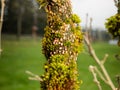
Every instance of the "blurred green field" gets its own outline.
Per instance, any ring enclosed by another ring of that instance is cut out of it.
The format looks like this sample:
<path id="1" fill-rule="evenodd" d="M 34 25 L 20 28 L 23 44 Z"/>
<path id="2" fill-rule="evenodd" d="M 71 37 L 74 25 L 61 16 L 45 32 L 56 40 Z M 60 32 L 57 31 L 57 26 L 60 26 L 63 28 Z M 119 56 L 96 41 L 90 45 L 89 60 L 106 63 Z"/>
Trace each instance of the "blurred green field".
<path id="1" fill-rule="evenodd" d="M 40 83 L 36 81 L 32 81 L 28 80 L 28 75 L 24 72 L 27 70 L 39 75 L 43 75 L 41 74 L 45 72 L 44 71 L 43 66 L 45 62 L 45 58 L 43 54 L 42 53 L 41 42 L 41 38 L 37 39 L 37 41 L 36 42 L 31 39 L 33 38 L 21 38 L 20 42 L 14 39 L 16 37 L 7 37 L 6 35 L 5 39 L 3 36 L 2 41 L 2 46 L 3 52 L 1 57 L 0 58 L 0 90 L 40 90 Z M 120 76 L 120 61 L 116 60 L 116 58 L 114 57 L 116 53 L 119 53 L 120 55 L 120 47 L 113 45 L 109 45 L 108 43 L 104 43 L 100 42 L 102 43 L 94 43 L 93 46 L 95 48 L 96 52 L 100 59 L 102 59 L 105 53 L 108 53 L 109 55 L 107 62 L 105 64 L 106 67 L 115 85 L 117 86 L 116 80 L 115 76 L 119 74 Z M 95 61 L 87 54 L 86 49 L 85 50 L 82 54 L 79 55 L 77 63 L 78 63 L 78 68 L 80 75 L 79 74 L 79 79 L 83 81 L 83 83 L 81 86 L 81 90 L 98 90 L 98 89 L 94 82 L 93 84 L 93 79 L 92 75 L 89 71 L 88 69 L 89 65 L 96 65 Z M 102 87 L 103 85 L 103 90 L 111 90 L 105 83 L 101 81 Z"/>

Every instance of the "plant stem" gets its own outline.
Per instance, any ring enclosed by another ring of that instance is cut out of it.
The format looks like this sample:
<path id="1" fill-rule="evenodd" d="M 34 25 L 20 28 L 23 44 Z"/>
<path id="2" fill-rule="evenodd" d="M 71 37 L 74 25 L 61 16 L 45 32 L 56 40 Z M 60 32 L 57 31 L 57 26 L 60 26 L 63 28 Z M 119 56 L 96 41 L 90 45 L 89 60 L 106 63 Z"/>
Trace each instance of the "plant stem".
<path id="1" fill-rule="evenodd" d="M 0 56 L 2 52 L 1 45 L 1 36 L 2 30 L 3 20 L 4 12 L 5 4 L 5 0 L 1 0 L 1 12 L 0 25 Z"/>
<path id="2" fill-rule="evenodd" d="M 104 62 L 103 64 L 97 56 L 89 40 L 87 36 L 88 36 L 87 34 L 84 38 L 87 45 L 88 46 L 90 55 L 92 56 L 101 69 L 106 79 L 106 84 L 107 84 L 112 88 L 110 89 L 115 90 L 115 87 L 108 73 L 107 72 L 107 71 L 104 66 Z M 108 59 L 106 58 L 103 59 L 104 61 L 107 61 L 105 60 L 104 59 Z"/>

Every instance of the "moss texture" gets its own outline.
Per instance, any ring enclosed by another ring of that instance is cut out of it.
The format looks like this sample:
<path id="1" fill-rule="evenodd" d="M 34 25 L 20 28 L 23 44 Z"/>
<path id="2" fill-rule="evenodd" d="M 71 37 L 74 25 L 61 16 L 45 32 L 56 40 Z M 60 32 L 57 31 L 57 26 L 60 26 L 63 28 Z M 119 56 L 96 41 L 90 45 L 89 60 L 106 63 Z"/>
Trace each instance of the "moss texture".
<path id="1" fill-rule="evenodd" d="M 79 25 L 80 21 L 81 21 L 77 15 L 72 13 L 71 4 L 70 0 L 38 0 L 39 4 L 45 8 L 47 15 L 47 25 L 45 29 L 45 32 L 43 40 L 43 52 L 47 60 L 44 67 L 45 69 L 45 73 L 40 77 L 42 78 L 41 87 L 42 90 L 79 90 L 80 85 L 80 81 L 78 79 L 77 63 L 76 62 L 78 54 L 82 51 L 82 44 L 83 36 L 81 31 L 81 27 Z"/>

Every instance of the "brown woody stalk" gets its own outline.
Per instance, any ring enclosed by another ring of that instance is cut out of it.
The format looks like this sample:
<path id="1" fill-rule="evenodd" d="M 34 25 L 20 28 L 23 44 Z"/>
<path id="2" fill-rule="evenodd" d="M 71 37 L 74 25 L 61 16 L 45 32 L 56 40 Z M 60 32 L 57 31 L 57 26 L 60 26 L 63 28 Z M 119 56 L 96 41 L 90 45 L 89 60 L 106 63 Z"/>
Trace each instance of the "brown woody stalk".
<path id="1" fill-rule="evenodd" d="M 4 11 L 5 5 L 5 0 L 1 0 L 1 11 L 0 24 L 0 56 L 2 51 L 1 46 L 1 35 L 3 22 Z"/>
<path id="2" fill-rule="evenodd" d="M 87 32 L 86 35 L 84 37 L 85 42 L 88 47 L 89 51 L 90 54 L 99 66 L 102 72 L 102 73 L 97 74 L 101 77 L 102 77 L 102 79 L 106 84 L 110 86 L 112 90 L 116 90 L 116 89 L 107 71 L 105 67 L 104 68 L 104 64 L 108 56 L 107 53 L 101 62 L 100 60 L 97 56 L 92 46 L 88 37 Z M 94 73 L 93 71 L 92 73 Z M 95 77 L 95 76 L 94 75 L 94 77 Z M 100 88 L 100 90 L 101 90 L 101 89 Z"/>
<path id="3" fill-rule="evenodd" d="M 94 78 L 94 82 L 95 82 L 99 89 L 100 90 L 102 90 L 102 88 L 99 81 L 98 81 L 96 72 L 95 71 L 95 66 L 90 65 L 89 68 L 89 69 L 91 72 Z"/>

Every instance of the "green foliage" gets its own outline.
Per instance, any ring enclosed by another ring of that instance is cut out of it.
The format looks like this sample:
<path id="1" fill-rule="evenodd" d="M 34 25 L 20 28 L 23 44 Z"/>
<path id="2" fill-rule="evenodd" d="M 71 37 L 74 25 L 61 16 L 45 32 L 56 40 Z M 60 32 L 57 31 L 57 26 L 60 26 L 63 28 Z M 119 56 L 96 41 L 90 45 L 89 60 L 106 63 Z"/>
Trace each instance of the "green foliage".
<path id="1" fill-rule="evenodd" d="M 40 5 L 39 9 L 40 9 L 45 6 L 47 5 L 47 0 L 36 0 L 38 1 Z"/>
<path id="2" fill-rule="evenodd" d="M 109 32 L 113 37 L 113 38 L 118 37 L 120 38 L 120 18 L 120 14 L 115 14 L 117 15 L 112 16 L 109 18 L 108 18 L 106 23 L 105 24 L 106 29 L 107 28 Z M 119 46 L 120 39 L 119 40 L 118 44 Z"/>
<path id="3" fill-rule="evenodd" d="M 67 18 L 65 22 L 68 24 L 71 22 L 76 23 L 78 23 L 78 25 L 81 21 L 78 15 L 74 14 L 72 14 L 70 18 Z"/>
<path id="4" fill-rule="evenodd" d="M 3 33 L 12 34 L 17 34 L 18 24 L 17 26 L 18 22 L 18 20 L 21 18 L 18 16 L 22 15 L 22 22 L 21 20 L 22 27 L 21 27 L 22 29 L 21 34 L 31 34 L 32 25 L 35 24 L 34 22 L 36 22 L 37 25 L 39 30 L 38 29 L 37 34 L 39 34 L 43 36 L 44 30 L 45 25 L 46 27 L 46 14 L 44 10 L 45 9 L 41 9 L 41 11 L 38 11 L 40 10 L 36 8 L 38 7 L 36 0 L 5 0 L 6 6 L 5 12 L 8 12 L 6 13 L 5 14 L 5 18 L 2 31 Z M 37 23 L 35 20 L 36 17 Z M 38 24 L 39 22 L 39 26 Z M 0 1 L 1 3 L 1 0 Z"/>
<path id="5" fill-rule="evenodd" d="M 43 53 L 45 54 L 47 61 L 47 62 L 44 67 L 45 69 L 45 73 L 41 77 L 43 81 L 41 83 L 41 89 L 44 90 L 78 90 L 80 85 L 80 83 L 78 79 L 77 64 L 76 62 L 78 54 L 79 53 L 82 51 L 82 42 L 83 38 L 81 30 L 81 28 L 79 25 L 80 21 L 79 17 L 75 14 L 72 14 L 71 5 L 69 0 L 54 0 L 50 1 L 48 0 L 44 1 L 44 6 L 47 13 L 47 25 L 45 29 L 45 32 L 44 37 L 42 42 L 43 46 Z M 38 0 L 40 4 L 43 4 L 42 0 Z"/>
<path id="6" fill-rule="evenodd" d="M 71 19 L 73 23 L 80 23 L 81 21 L 79 17 L 75 14 L 72 14 Z"/>
<path id="7" fill-rule="evenodd" d="M 28 70 L 36 74 L 40 75 L 44 73 L 44 68 L 43 70 L 44 63 L 47 63 L 44 56 L 41 51 L 42 51 L 42 47 L 41 38 L 39 38 L 35 44 L 30 38 L 23 36 L 20 42 L 16 41 L 16 37 L 15 35 L 10 36 L 6 35 L 3 37 L 2 38 L 2 42 L 3 50 L 4 50 L 1 57 L 0 58 L 0 90 L 28 90 L 26 89 L 33 90 L 42 90 L 40 87 L 39 83 L 35 81 L 28 80 L 28 76 L 30 75 L 25 74 L 25 70 Z M 120 69 L 120 61 L 116 60 L 114 56 L 116 52 L 117 53 L 120 53 L 120 50 L 118 46 L 114 45 L 114 46 L 107 43 L 93 43 L 93 47 L 95 48 L 97 55 L 101 58 L 103 58 L 103 56 L 107 51 L 109 55 L 108 59 L 109 59 L 105 65 L 106 68 L 109 68 L 108 71 L 108 72 L 111 76 L 113 82 L 114 80 L 114 84 L 116 84 L 115 76 L 120 72 L 119 67 Z M 78 71 L 80 72 L 79 79 L 82 79 L 83 83 L 80 88 L 80 90 L 98 90 L 98 87 L 92 82 L 93 78 L 91 74 L 88 70 L 88 66 L 91 64 L 97 65 L 96 64 L 96 62 L 86 54 L 83 53 L 78 56 L 77 65 L 78 63 Z M 101 84 L 105 90 L 110 90 L 110 89 L 104 82 L 100 81 Z M 15 48 L 11 48 L 11 46 L 13 47 Z"/>
<path id="8" fill-rule="evenodd" d="M 42 76 L 41 76 L 43 80 L 41 83 L 42 84 L 42 88 L 43 90 L 47 90 L 48 87 L 49 89 L 50 90 L 54 90 L 56 87 L 56 90 L 70 90 L 70 88 L 74 88 L 74 89 L 77 87 L 73 87 L 74 81 L 74 74 L 72 73 L 75 73 L 74 70 L 76 67 L 74 64 L 76 62 L 69 62 L 72 64 L 68 65 L 67 64 L 67 58 L 65 58 L 69 55 L 53 55 L 55 56 L 51 56 L 49 60 L 50 61 L 46 63 L 44 67 L 46 71 L 44 75 Z M 65 84 L 65 83 L 69 83 L 70 84 Z"/>

